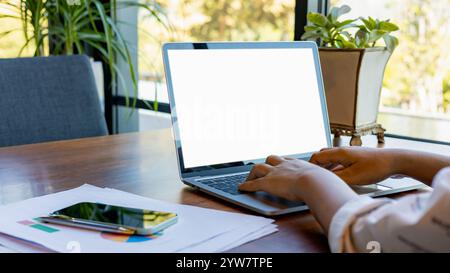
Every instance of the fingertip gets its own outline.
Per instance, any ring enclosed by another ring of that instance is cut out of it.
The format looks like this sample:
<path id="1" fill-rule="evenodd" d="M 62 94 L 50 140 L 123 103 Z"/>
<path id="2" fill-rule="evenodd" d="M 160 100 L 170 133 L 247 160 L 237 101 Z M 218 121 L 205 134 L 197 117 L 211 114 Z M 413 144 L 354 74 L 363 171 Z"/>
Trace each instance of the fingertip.
<path id="1" fill-rule="evenodd" d="M 284 159 L 281 157 L 277 155 L 271 155 L 266 158 L 265 163 L 270 165 L 275 166 L 281 163 Z"/>
<path id="2" fill-rule="evenodd" d="M 317 153 L 316 152 L 312 154 L 309 161 L 312 162 L 316 156 Z"/>
<path id="3" fill-rule="evenodd" d="M 250 192 L 254 192 L 259 191 L 264 189 L 260 188 L 264 185 L 260 182 L 264 181 L 264 180 L 260 178 L 256 178 L 256 179 L 249 181 L 247 181 L 239 185 L 238 189 L 244 191 Z"/>
<path id="4" fill-rule="evenodd" d="M 318 159 L 319 155 L 320 152 L 316 152 L 315 154 L 314 152 L 309 160 L 310 163 L 316 164 L 318 163 Z"/>
<path id="5" fill-rule="evenodd" d="M 242 191 L 256 191 L 252 189 L 254 188 L 252 181 L 247 181 L 239 185 L 238 189 Z"/>
<path id="6" fill-rule="evenodd" d="M 309 162 L 320 166 L 331 163 L 338 163 L 342 160 L 339 157 L 339 152 L 338 154 L 339 149 L 333 148 L 323 148 L 318 152 L 314 153 L 311 157 Z"/>

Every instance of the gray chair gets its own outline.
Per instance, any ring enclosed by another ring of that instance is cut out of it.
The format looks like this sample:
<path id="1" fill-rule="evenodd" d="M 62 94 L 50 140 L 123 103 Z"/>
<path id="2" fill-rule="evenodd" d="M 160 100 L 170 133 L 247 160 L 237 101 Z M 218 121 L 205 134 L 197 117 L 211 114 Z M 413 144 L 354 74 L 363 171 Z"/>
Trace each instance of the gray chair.
<path id="1" fill-rule="evenodd" d="M 41 142 L 107 135 L 107 128 L 101 109 L 91 65 L 87 56 L 63 56 L 5 59 L 0 59 L 0 147 Z"/>

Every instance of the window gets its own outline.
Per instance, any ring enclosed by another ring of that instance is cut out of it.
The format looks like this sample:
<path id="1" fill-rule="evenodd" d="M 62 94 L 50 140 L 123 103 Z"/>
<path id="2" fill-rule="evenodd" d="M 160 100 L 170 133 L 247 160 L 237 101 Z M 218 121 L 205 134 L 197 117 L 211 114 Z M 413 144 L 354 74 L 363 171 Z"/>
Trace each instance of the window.
<path id="1" fill-rule="evenodd" d="M 375 1 L 363 0 L 331 0 L 329 5 L 334 6 L 349 5 L 353 10 L 343 18 L 356 18 L 360 16 L 371 16 L 375 18 L 389 19 L 399 25 L 400 31 L 395 34 L 399 39 L 400 43 L 392 55 L 385 72 L 378 121 L 387 129 L 387 133 L 420 138 L 450 142 L 450 49 L 449 45 L 450 41 L 450 0 L 379 0 Z"/>
<path id="2" fill-rule="evenodd" d="M 172 41 L 270 41 L 293 40 L 294 34 L 295 0 L 254 0 L 250 1 L 232 0 L 160 0 L 158 2 L 167 14 L 170 29 L 165 28 L 154 19 L 146 16 L 141 11 L 138 18 L 139 56 L 139 99 L 152 100 L 156 99 L 162 103 L 168 103 L 168 98 L 165 83 L 161 53 L 161 46 L 163 42 Z M 146 130 L 157 128 L 170 127 L 169 114 L 140 109 L 140 130 Z"/>
<path id="3" fill-rule="evenodd" d="M 230 0 L 157 0 L 162 9 L 166 10 L 169 27 L 165 28 L 143 10 L 138 11 L 138 45 L 134 44 L 133 49 L 138 48 L 139 99 L 158 100 L 160 112 L 140 109 L 140 130 L 170 127 L 169 116 L 166 112 L 168 99 L 165 83 L 162 60 L 160 51 L 162 43 L 169 41 L 267 41 L 292 40 L 294 33 L 296 2 L 317 10 L 327 10 L 327 5 L 332 6 L 347 4 L 352 7 L 351 13 L 344 16 L 350 18 L 362 16 L 370 16 L 382 19 L 389 18 L 401 27 L 397 34 L 400 44 L 389 61 L 384 78 L 379 117 L 379 122 L 387 129 L 387 133 L 406 136 L 450 142 L 450 46 L 450 22 L 450 0 L 380 0 L 376 1 L 364 0 L 323 0 L 319 1 L 293 0 L 254 0 L 250 1 Z M 16 57 L 25 41 L 21 32 L 5 33 L 9 30 L 22 28 L 20 21 L 3 17 L 0 26 L 0 58 Z M 6 5 L 0 5 L 0 15 L 12 13 L 11 8 Z M 32 56 L 31 46 L 23 51 L 22 56 Z M 124 118 L 125 122 L 130 123 L 128 118 Z M 19 3 L 15 0 L 9 3 Z"/>

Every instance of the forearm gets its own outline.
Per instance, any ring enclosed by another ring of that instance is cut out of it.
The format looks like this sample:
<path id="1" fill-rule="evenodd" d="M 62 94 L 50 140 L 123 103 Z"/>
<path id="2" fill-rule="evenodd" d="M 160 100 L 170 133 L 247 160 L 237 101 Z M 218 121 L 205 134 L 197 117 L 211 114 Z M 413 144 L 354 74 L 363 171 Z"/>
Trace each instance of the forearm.
<path id="1" fill-rule="evenodd" d="M 350 200 L 356 197 L 357 195 L 346 183 L 333 173 L 325 170 L 319 172 L 305 173 L 299 180 L 300 197 L 308 206 L 326 233 L 328 234 L 328 232 L 331 221 L 337 210 Z"/>
<path id="2" fill-rule="evenodd" d="M 450 166 L 450 157 L 431 153 L 408 150 L 396 149 L 392 149 L 388 151 L 391 155 L 393 160 L 392 169 L 393 174 L 399 174 L 408 176 L 418 180 L 428 185 L 430 185 L 434 177 L 437 172 L 445 167 Z"/>

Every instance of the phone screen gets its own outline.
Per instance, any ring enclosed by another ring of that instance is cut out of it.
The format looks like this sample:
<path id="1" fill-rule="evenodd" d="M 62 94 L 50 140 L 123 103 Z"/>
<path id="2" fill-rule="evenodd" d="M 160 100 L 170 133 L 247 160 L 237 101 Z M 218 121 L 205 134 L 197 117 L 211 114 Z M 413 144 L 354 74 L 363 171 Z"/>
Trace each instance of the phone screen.
<path id="1" fill-rule="evenodd" d="M 144 229 L 152 228 L 160 224 L 177 216 L 175 213 L 157 211 L 115 206 L 97 203 L 82 202 L 54 212 L 50 215 L 57 215 L 86 220 L 99 222 Z"/>

